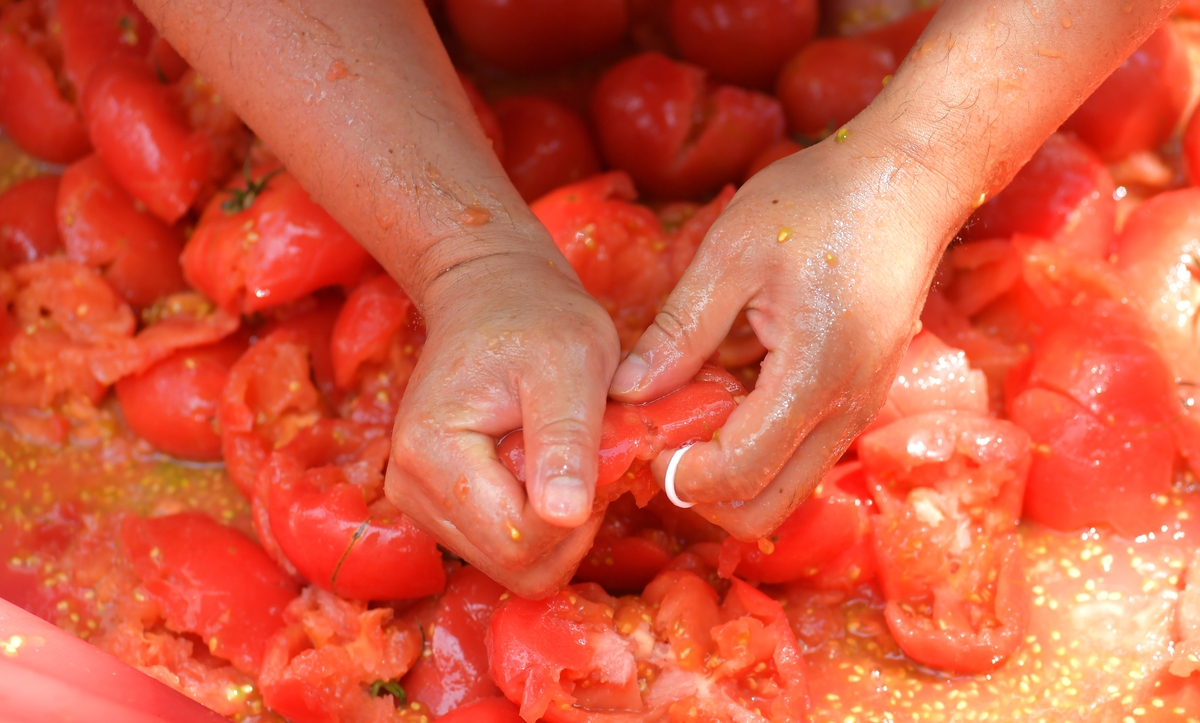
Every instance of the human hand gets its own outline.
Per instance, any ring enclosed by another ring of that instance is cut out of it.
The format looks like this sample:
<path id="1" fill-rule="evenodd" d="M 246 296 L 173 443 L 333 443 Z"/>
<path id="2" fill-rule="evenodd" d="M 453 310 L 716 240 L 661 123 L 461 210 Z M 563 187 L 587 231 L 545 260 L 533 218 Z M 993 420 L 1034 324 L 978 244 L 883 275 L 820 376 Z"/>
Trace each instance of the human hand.
<path id="1" fill-rule="evenodd" d="M 601 422 L 608 384 L 620 354 L 616 330 L 606 311 L 586 293 L 565 260 L 535 255 L 493 255 L 458 265 L 434 281 L 424 295 L 428 339 L 402 402 L 394 430 L 391 463 L 387 470 L 386 489 L 389 499 L 445 545 L 521 596 L 539 597 L 566 583 L 589 548 L 604 512 L 593 512 Z M 520 483 L 497 461 L 496 440 L 512 429 L 525 428 L 527 484 Z"/>
<path id="2" fill-rule="evenodd" d="M 746 183 L 713 226 L 686 273 L 661 312 L 616 373 L 610 394 L 621 401 L 638 402 L 653 399 L 683 384 L 716 349 L 743 307 L 759 340 L 768 350 L 756 387 L 712 442 L 696 445 L 682 457 L 674 480 L 679 497 L 698 503 L 695 510 L 741 539 L 754 540 L 771 532 L 806 497 L 881 406 L 915 327 L 939 254 L 960 220 L 954 189 L 881 136 L 854 131 L 840 143 L 835 137 L 773 164 Z M 671 454 L 658 457 L 653 468 L 661 480 Z"/>

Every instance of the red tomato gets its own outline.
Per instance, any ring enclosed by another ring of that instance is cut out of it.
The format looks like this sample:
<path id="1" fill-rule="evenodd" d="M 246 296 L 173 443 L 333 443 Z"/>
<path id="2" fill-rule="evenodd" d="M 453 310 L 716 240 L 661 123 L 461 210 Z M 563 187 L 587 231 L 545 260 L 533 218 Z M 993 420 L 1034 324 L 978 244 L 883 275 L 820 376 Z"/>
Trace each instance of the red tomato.
<path id="1" fill-rule="evenodd" d="M 55 18 L 61 29 L 64 60 L 64 74 L 77 93 L 83 90 L 91 73 L 97 65 L 111 58 L 126 58 L 144 62 L 150 54 L 156 37 L 154 28 L 131 0 L 57 0 Z"/>
<path id="2" fill-rule="evenodd" d="M 899 24 L 917 14 L 931 14 L 936 7 L 925 12 L 917 10 L 931 4 L 926 0 L 822 0 L 822 22 L 826 33 L 851 36 L 856 35 L 868 35 Z"/>
<path id="3" fill-rule="evenodd" d="M 151 55 L 156 72 L 162 76 L 166 81 L 172 83 L 180 79 L 189 69 L 187 63 L 170 43 L 160 36 L 154 39 Z"/>
<path id="4" fill-rule="evenodd" d="M 168 223 L 174 223 L 186 213 L 206 180 L 212 163 L 212 149 L 206 135 L 189 128 L 178 98 L 169 87 L 160 84 L 146 64 L 125 59 L 112 59 L 104 62 L 93 70 L 83 91 L 81 103 L 92 143 L 118 183 L 156 215 Z"/>
<path id="5" fill-rule="evenodd" d="M 227 310 L 249 313 L 294 301 L 322 287 L 355 284 L 373 268 L 373 262 L 364 249 L 326 212 L 316 204 L 288 172 L 265 173 L 260 170 L 251 173 L 252 182 L 239 181 L 228 196 L 214 198 L 206 208 L 195 231 L 186 245 L 182 259 L 186 280 Z"/>
<path id="6" fill-rule="evenodd" d="M 238 117 L 228 106 L 210 83 L 194 71 L 186 68 L 170 89 L 177 94 L 189 127 L 207 138 L 210 149 L 210 164 L 200 189 L 192 203 L 193 208 L 202 209 L 220 191 L 219 184 L 227 180 L 233 172 L 243 167 L 249 152 L 252 136 Z"/>
<path id="7" fill-rule="evenodd" d="M 592 176 L 599 171 L 599 162 L 589 133 L 582 119 L 572 111 L 550 100 L 534 95 L 508 97 L 495 104 L 495 110 L 505 142 L 504 166 L 510 178 L 525 200 L 531 202 L 560 187 Z"/>
<path id="8" fill-rule="evenodd" d="M 148 213 L 117 184 L 104 162 L 97 155 L 91 155 L 68 167 L 63 175 L 57 198 L 57 218 L 58 228 L 70 259 L 100 269 L 109 283 L 130 303 L 138 307 L 148 306 L 161 297 L 186 288 L 178 258 L 183 248 L 182 232 Z"/>
<path id="9" fill-rule="evenodd" d="M 412 302 L 391 277 L 383 274 L 361 284 L 352 292 L 341 309 L 332 330 L 331 347 L 335 383 L 342 389 L 348 389 L 353 385 L 360 366 L 368 362 L 380 363 L 386 358 L 392 337 L 409 322 L 409 314 L 413 307 Z"/>
<path id="10" fill-rule="evenodd" d="M 834 132 L 864 109 L 882 89 L 884 79 L 895 71 L 897 63 L 892 51 L 882 44 L 855 38 L 829 38 L 813 41 L 790 60 L 780 73 L 776 87 L 776 94 L 782 103 L 790 131 L 812 138 L 821 138 Z"/>
<path id="11" fill-rule="evenodd" d="M 450 575 L 445 591 L 439 596 L 431 618 L 426 625 L 425 648 L 422 656 L 402 682 L 409 698 L 424 703 L 436 717 L 455 710 L 459 711 L 446 720 L 460 719 L 469 720 L 462 711 L 472 709 L 477 701 L 486 701 L 500 694 L 488 671 L 489 663 L 485 637 L 492 615 L 505 593 L 504 588 L 473 567 L 465 566 Z M 495 708 L 495 704 L 484 703 L 483 709 Z M 515 717 L 517 710 L 505 701 Z"/>
<path id="12" fill-rule="evenodd" d="M 1196 355 L 1198 312 L 1197 286 L 1200 282 L 1200 189 L 1185 189 L 1161 194 L 1143 203 L 1129 216 L 1118 239 L 1115 264 L 1128 289 L 1147 311 L 1147 319 L 1161 341 L 1176 378 L 1194 382 L 1200 379 L 1200 361 Z"/>
<path id="13" fill-rule="evenodd" d="M 1119 161 L 1135 151 L 1154 149 L 1167 140 L 1179 122 L 1187 102 L 1190 85 L 1190 72 L 1185 48 L 1172 24 L 1165 23 L 1111 75 L 1075 112 L 1062 126 L 1063 130 L 1075 134 L 1095 150 L 1104 162 Z"/>
<path id="14" fill-rule="evenodd" d="M 301 430 L 291 442 L 272 455 L 258 474 L 256 492 L 269 516 L 270 530 L 282 553 L 312 584 L 346 598 L 364 600 L 412 599 L 440 592 L 445 584 L 445 574 L 435 540 L 417 528 L 383 497 L 383 471 L 387 460 L 389 441 L 386 428 L 364 426 L 344 421 L 323 420 Z"/>
<path id="15" fill-rule="evenodd" d="M 486 62 L 508 71 L 523 72 L 547 70 L 592 56 L 611 47 L 624 36 L 628 23 L 628 12 L 625 0 L 594 0 L 583 3 L 572 0 L 446 0 L 445 5 L 450 24 L 456 35 L 471 52 Z"/>
<path id="16" fill-rule="evenodd" d="M 244 350 L 244 344 L 237 339 L 202 347 L 180 350 L 141 373 L 123 378 L 116 383 L 115 390 L 125 419 L 134 433 L 151 443 L 157 449 L 178 458 L 201 461 L 221 461 L 221 440 L 216 427 L 217 407 L 231 368 Z"/>
<path id="17" fill-rule="evenodd" d="M 1155 495 L 1165 494 L 1171 485 L 1174 444 L 1169 425 L 1181 412 L 1172 377 L 1136 313 L 1114 301 L 1094 301 L 1062 309 L 1038 339 L 1030 363 L 1015 370 L 1009 385 L 1011 419 L 1028 430 L 1037 446 L 1026 494 L 1025 513 L 1028 518 L 1064 532 L 1106 522 L 1131 538 L 1157 526 Z"/>
<path id="18" fill-rule="evenodd" d="M 298 593 L 297 587 L 267 556 L 260 547 L 240 533 L 222 525 L 202 513 L 189 512 L 143 520 L 131 515 L 122 526 L 121 539 L 126 553 L 142 581 L 142 587 L 159 602 L 168 625 L 172 630 L 197 634 L 213 654 L 226 659 L 251 676 L 259 674 L 266 640 L 284 625 L 283 611 Z"/>
<path id="19" fill-rule="evenodd" d="M 497 157 L 502 163 L 506 160 L 505 139 L 499 121 L 495 112 L 483 97 L 473 83 L 463 74 L 459 71 L 458 76 L 466 95 L 487 138 L 491 141 L 493 150 Z"/>
<path id="20" fill-rule="evenodd" d="M 312 372 L 312 379 L 318 389 L 331 404 L 341 402 L 341 395 L 336 387 L 332 347 L 334 328 L 339 317 L 345 301 L 339 290 L 330 289 L 307 296 L 293 303 L 268 310 L 271 320 L 256 332 L 257 338 L 264 338 L 276 331 L 284 330 L 294 335 L 296 341 L 307 346 Z"/>
<path id="21" fill-rule="evenodd" d="M 887 604 L 887 625 L 906 654 L 924 665 L 953 672 L 978 673 L 994 669 L 1015 651 L 1025 636 L 1030 604 L 1015 533 L 1030 461 L 1030 435 L 1011 422 L 951 412 L 931 412 L 899 420 L 860 439 L 859 452 L 879 514 L 873 521 L 876 561 Z"/>
<path id="22" fill-rule="evenodd" d="M 519 709 L 506 699 L 497 697 L 483 700 L 457 709 L 437 719 L 443 723 L 525 723 L 519 714 Z"/>
<path id="23" fill-rule="evenodd" d="M 573 579 L 575 583 L 592 582 L 599 584 L 612 594 L 638 593 L 664 569 L 681 546 L 662 529 L 663 522 L 650 511 L 640 509 L 631 495 L 623 495 L 607 507 L 603 523 L 597 532 L 591 548 L 580 564 Z"/>
<path id="24" fill-rule="evenodd" d="M 0 128 L 28 153 L 44 160 L 55 163 L 68 163 L 87 153 L 90 143 L 82 117 L 72 102 L 64 97 L 58 84 L 54 68 L 46 55 L 58 52 L 57 44 L 47 30 L 34 2 L 22 2 L 8 6 L 0 15 Z"/>
<path id="25" fill-rule="evenodd" d="M 673 0 L 671 4 L 671 33 L 679 53 L 685 60 L 705 68 L 717 80 L 755 88 L 767 88 L 771 86 L 784 63 L 813 38 L 817 28 L 818 7 L 816 0 Z"/>
<path id="26" fill-rule="evenodd" d="M 604 155 L 610 165 L 628 172 L 641 187 L 657 195 L 672 198 L 688 198 L 703 195 L 741 178 L 749 164 L 760 152 L 783 136 L 784 126 L 783 112 L 779 102 L 769 96 L 726 85 L 708 89 L 703 69 L 674 61 L 658 53 L 642 53 L 613 66 L 601 77 L 592 95 L 592 115 Z"/>
<path id="27" fill-rule="evenodd" d="M 756 543 L 745 543 L 729 536 L 721 545 L 719 570 L 722 577 L 738 576 L 755 582 L 776 583 L 810 580 L 818 587 L 851 589 L 873 578 L 875 574 L 871 538 L 873 506 L 859 463 L 853 462 L 837 466 L 827 474 L 811 497 L 803 503 L 768 537 Z"/>
<path id="28" fill-rule="evenodd" d="M 862 34 L 860 38 L 884 45 L 890 49 L 898 64 L 905 58 L 912 49 L 937 10 L 937 5 L 924 9 L 916 10 L 886 25 Z M 920 0 L 913 4 L 920 4 Z"/>
<path id="29" fill-rule="evenodd" d="M 6 267 L 16 264 L 42 259 L 59 251 L 62 245 L 55 222 L 55 207 L 59 185 L 59 176 L 43 175 L 13 185 L 0 195 L 0 266 Z"/>
<path id="30" fill-rule="evenodd" d="M 667 570 L 648 586 L 642 597 L 611 598 L 595 585 L 577 585 L 537 602 L 513 597 L 500 606 L 490 622 L 489 641 L 492 674 L 507 697 L 519 705 L 522 719 L 543 719 L 549 723 L 576 722 L 603 723 L 638 720 L 755 720 L 767 715 L 773 720 L 803 720 L 807 706 L 806 668 L 781 605 L 737 579 L 721 606 L 713 587 L 691 572 Z"/>
<path id="31" fill-rule="evenodd" d="M 1011 236 L 1018 233 L 1039 237 L 1061 246 L 1081 258 L 1107 259 L 1112 250 L 1116 204 L 1113 197 L 1114 183 L 1108 170 L 1088 147 L 1070 136 L 1055 134 L 1050 137 L 1003 191 L 982 205 L 967 222 L 961 234 L 967 241 Z"/>
<path id="32" fill-rule="evenodd" d="M 764 149 L 750 164 L 745 172 L 743 181 L 747 181 L 757 173 L 776 161 L 791 155 L 803 149 L 803 146 L 788 138 L 784 138 Z"/>
<path id="33" fill-rule="evenodd" d="M 421 652 L 421 631 L 412 616 L 397 617 L 390 607 L 367 608 L 366 604 L 344 600 L 310 586 L 286 608 L 284 618 L 288 624 L 268 641 L 258 682 L 267 706 L 295 723 L 350 723 L 356 721 L 384 721 L 397 719 L 397 702 L 385 684 L 395 684 L 411 667 Z"/>

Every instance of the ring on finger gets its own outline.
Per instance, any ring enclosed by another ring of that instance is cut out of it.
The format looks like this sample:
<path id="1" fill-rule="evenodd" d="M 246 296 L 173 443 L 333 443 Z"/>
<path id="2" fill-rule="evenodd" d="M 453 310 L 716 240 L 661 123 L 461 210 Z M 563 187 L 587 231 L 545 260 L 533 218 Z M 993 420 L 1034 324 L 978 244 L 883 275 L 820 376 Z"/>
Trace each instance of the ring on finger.
<path id="1" fill-rule="evenodd" d="M 692 443 L 680 448 L 674 452 L 669 463 L 665 474 L 664 483 L 664 488 L 668 498 L 674 505 L 680 508 L 686 509 L 694 506 L 695 502 L 687 502 L 683 500 L 677 495 L 675 487 L 675 480 L 677 469 L 684 453 L 693 446 Z"/>

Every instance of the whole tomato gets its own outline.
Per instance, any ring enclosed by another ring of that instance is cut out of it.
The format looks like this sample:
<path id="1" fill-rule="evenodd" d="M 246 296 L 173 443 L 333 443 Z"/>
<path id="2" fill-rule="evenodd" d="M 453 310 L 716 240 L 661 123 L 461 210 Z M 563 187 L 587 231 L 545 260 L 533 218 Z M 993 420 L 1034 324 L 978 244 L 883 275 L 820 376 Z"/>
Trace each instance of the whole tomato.
<path id="1" fill-rule="evenodd" d="M 671 4 L 671 30 L 675 45 L 683 59 L 705 68 L 718 80 L 756 88 L 770 88 L 781 66 L 815 36 L 817 25 L 818 9 L 816 0 L 674 0 Z"/>
<path id="2" fill-rule="evenodd" d="M 778 101 L 766 95 L 731 86 L 708 87 L 703 69 L 674 61 L 659 53 L 644 53 L 625 60 L 610 69 L 599 81 L 592 96 L 592 114 L 603 152 L 610 165 L 628 172 L 641 188 L 665 198 L 689 198 L 712 192 L 724 184 L 740 180 L 749 164 L 761 151 L 782 137 L 784 129 L 783 109 Z"/>
<path id="3" fill-rule="evenodd" d="M 857 38 L 828 38 L 813 41 L 788 62 L 779 75 L 775 92 L 784 106 L 790 131 L 809 137 L 818 138 L 832 133 L 864 109 L 882 89 L 885 78 L 895 71 L 897 64 L 894 53 L 883 44 Z"/>
<path id="4" fill-rule="evenodd" d="M 594 145 L 583 120 L 572 111 L 548 99 L 533 95 L 506 98 L 496 103 L 494 108 L 505 142 L 505 156 L 502 160 L 510 178 L 524 199 L 531 202 L 560 187 L 590 177 L 599 171 L 599 163 Z"/>
<path id="5" fill-rule="evenodd" d="M 445 0 L 446 12 L 453 31 L 466 47 L 483 61 L 508 71 L 525 72 L 549 70 L 596 54 L 611 47 L 625 35 L 629 20 L 626 0 Z"/>

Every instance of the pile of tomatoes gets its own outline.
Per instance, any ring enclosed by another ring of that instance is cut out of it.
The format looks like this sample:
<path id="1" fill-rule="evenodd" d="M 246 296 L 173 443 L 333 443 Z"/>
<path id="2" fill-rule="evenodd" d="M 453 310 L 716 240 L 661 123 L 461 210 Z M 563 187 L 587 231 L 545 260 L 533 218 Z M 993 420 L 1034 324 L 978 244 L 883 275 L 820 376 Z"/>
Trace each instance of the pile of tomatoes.
<path id="1" fill-rule="evenodd" d="M 647 463 L 662 451 L 712 437 L 753 383 L 764 351 L 743 318 L 722 345 L 718 359 L 682 389 L 647 405 L 608 405 L 596 504 L 608 507 L 603 525 L 570 587 L 542 601 L 522 600 L 441 549 L 383 496 L 391 424 L 425 339 L 420 314 L 402 290 L 319 205 L 127 0 L 0 0 L 0 129 L 34 162 L 0 188 L 0 410 L 9 483 L 0 492 L 0 592 L 231 718 L 311 723 L 401 720 L 522 721 L 1093 720 L 1183 721 L 1200 719 L 1200 412 L 1195 409 L 1200 370 L 1200 114 L 1193 114 L 1200 26 L 1187 2 L 1040 149 L 1008 188 L 979 207 L 944 257 L 915 337 L 880 415 L 804 504 L 772 536 L 746 543 L 662 499 Z M 868 104 L 912 48 L 935 9 L 905 0 L 514 0 L 428 2 L 495 154 L 630 348 L 660 308 L 740 181 L 833 133 Z M 174 486 L 92 484 L 168 464 Z M 523 442 L 518 432 L 498 442 L 498 457 L 523 480 Z"/>

